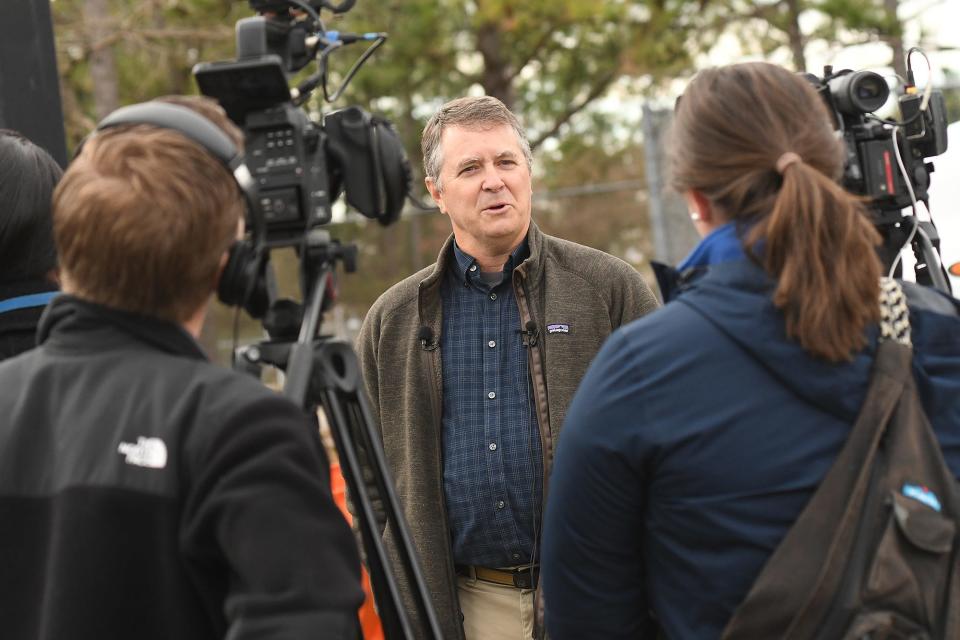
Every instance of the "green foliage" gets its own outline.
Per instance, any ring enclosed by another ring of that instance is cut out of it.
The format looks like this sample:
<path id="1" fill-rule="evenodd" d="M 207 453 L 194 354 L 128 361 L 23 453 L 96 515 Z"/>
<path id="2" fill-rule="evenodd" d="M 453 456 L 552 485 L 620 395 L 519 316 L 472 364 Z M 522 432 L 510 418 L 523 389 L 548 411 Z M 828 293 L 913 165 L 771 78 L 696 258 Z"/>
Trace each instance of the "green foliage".
<path id="1" fill-rule="evenodd" d="M 546 136 L 556 134 L 570 119 L 608 89 L 619 77 L 647 75 L 664 76 L 689 67 L 690 59 L 686 44 L 690 29 L 688 3 L 643 3 L 620 0 L 529 0 L 523 3 L 504 0 L 390 0 L 378 3 L 361 3 L 343 19 L 344 27 L 359 30 L 389 30 L 390 39 L 377 60 L 356 79 L 350 93 L 355 100 L 385 110 L 397 123 L 405 139 L 414 141 L 429 114 L 439 103 L 469 93 L 485 93 L 500 97 L 522 115 L 536 147 Z M 387 94 L 392 100 L 377 100 Z"/>
<path id="2" fill-rule="evenodd" d="M 794 67 L 805 67 L 803 53 L 810 42 L 824 41 L 840 47 L 880 41 L 891 41 L 902 37 L 903 26 L 897 15 L 887 10 L 885 3 L 877 0 L 766 0 L 755 2 L 744 0 L 710 0 L 705 13 L 705 27 L 714 32 L 736 31 L 744 52 L 769 56 L 776 51 L 784 48 L 791 51 Z M 800 24 L 813 25 L 803 32 Z"/>
<path id="3" fill-rule="evenodd" d="M 94 20 L 86 10 L 90 4 L 85 0 L 57 0 L 52 5 L 67 124 L 68 144 L 73 147 L 97 121 L 93 99 L 94 88 L 90 72 L 92 53 L 106 48 L 111 52 L 116 74 L 116 97 L 119 104 L 142 101 L 164 94 L 197 92 L 189 71 L 195 63 L 202 60 L 232 57 L 233 53 L 233 22 L 248 13 L 245 4 L 228 0 L 107 0 L 108 17 L 102 21 Z"/>

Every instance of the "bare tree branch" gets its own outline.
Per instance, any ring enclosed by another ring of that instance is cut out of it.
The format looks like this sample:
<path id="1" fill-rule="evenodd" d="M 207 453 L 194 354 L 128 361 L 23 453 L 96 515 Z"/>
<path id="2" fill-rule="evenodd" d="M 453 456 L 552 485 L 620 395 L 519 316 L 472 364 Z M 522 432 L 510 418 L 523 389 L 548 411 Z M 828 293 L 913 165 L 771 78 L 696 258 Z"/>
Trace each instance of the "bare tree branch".
<path id="1" fill-rule="evenodd" d="M 618 74 L 618 70 L 615 67 L 599 78 L 586 96 L 579 101 L 573 104 L 558 116 L 553 125 L 550 129 L 531 142 L 531 149 L 536 149 L 547 139 L 556 134 L 563 125 L 567 123 L 570 119 L 603 93 L 616 78 Z"/>
<path id="2" fill-rule="evenodd" d="M 522 71 L 540 52 L 543 48 L 550 40 L 555 31 L 555 26 L 549 23 L 547 28 L 528 53 L 515 67 L 505 80 L 511 84 Z"/>

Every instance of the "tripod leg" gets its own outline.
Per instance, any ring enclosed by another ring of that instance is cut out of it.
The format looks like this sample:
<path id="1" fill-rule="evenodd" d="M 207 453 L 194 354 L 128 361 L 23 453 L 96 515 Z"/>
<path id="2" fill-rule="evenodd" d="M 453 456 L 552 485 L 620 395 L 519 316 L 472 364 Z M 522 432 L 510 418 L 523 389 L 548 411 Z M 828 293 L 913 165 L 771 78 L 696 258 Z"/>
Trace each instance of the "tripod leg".
<path id="1" fill-rule="evenodd" d="M 347 485 L 356 510 L 378 606 L 388 639 L 441 640 L 439 626 L 412 543 L 408 528 L 387 470 L 385 458 L 379 438 L 375 431 L 363 391 L 355 353 L 347 342 L 321 341 L 316 350 L 310 392 L 322 404 L 331 427 Z M 398 567 L 391 567 L 381 535 L 381 527 L 372 501 L 375 497 L 381 500 L 386 525 L 393 532 L 400 561 Z M 402 571 L 411 592 L 420 628 L 413 633 L 410 619 L 400 597 L 397 581 L 392 570 Z M 364 481 L 364 472 L 370 476 L 371 484 Z"/>
<path id="2" fill-rule="evenodd" d="M 938 254 L 925 227 L 926 223 L 920 220 L 912 243 L 912 247 L 917 260 L 915 268 L 916 278 L 918 283 L 934 287 L 950 295 L 952 294 L 951 286 L 945 274 Z"/>

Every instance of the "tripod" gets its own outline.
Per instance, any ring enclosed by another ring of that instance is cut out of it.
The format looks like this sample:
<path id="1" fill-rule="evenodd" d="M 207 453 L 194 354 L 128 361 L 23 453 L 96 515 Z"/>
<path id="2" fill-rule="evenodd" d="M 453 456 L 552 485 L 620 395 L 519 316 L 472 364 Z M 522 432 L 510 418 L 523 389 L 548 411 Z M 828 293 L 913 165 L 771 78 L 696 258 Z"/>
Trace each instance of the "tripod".
<path id="1" fill-rule="evenodd" d="M 387 640 L 441 640 L 441 633 L 412 544 L 408 528 L 399 506 L 392 481 L 387 473 L 384 453 L 372 420 L 356 355 L 349 343 L 326 336 L 318 336 L 325 296 L 339 260 L 348 272 L 355 269 L 356 248 L 332 241 L 327 231 L 314 228 L 306 234 L 301 250 L 301 277 L 306 302 L 297 340 L 284 338 L 261 342 L 242 349 L 237 360 L 241 368 L 258 373 L 264 364 L 286 371 L 285 395 L 310 414 L 320 405 L 327 416 L 359 527 L 378 611 Z M 373 503 L 375 496 L 381 499 L 385 522 L 396 534 L 399 566 L 390 566 Z M 396 571 L 402 571 L 410 588 L 417 617 L 413 621 L 400 598 Z"/>
<path id="2" fill-rule="evenodd" d="M 913 217 L 900 218 L 898 213 L 894 216 L 886 216 L 878 227 L 883 238 L 883 243 L 880 249 L 880 256 L 887 273 L 894 264 L 898 264 L 894 274 L 897 278 L 901 275 L 902 267 L 898 262 L 899 253 L 909 243 L 916 260 L 914 270 L 917 284 L 936 288 L 952 296 L 950 283 L 939 257 L 939 236 L 935 227 L 931 222 Z M 914 226 L 907 226 L 902 223 L 910 219 Z"/>

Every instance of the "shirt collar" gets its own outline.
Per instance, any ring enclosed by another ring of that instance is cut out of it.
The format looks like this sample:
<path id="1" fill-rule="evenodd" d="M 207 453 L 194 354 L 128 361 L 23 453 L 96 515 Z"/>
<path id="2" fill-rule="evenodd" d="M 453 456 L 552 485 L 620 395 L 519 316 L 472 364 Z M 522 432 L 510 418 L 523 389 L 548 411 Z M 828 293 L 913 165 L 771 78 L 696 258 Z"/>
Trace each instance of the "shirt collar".
<path id="1" fill-rule="evenodd" d="M 454 262 L 451 266 L 455 268 L 455 272 L 460 280 L 464 283 L 479 279 L 479 266 L 474 258 L 462 250 L 454 240 L 454 254 L 455 258 Z M 525 237 L 518 246 L 511 253 L 503 269 L 505 275 L 509 274 L 529 256 L 529 248 L 527 239 Z M 471 271 L 474 266 L 476 267 Z"/>

